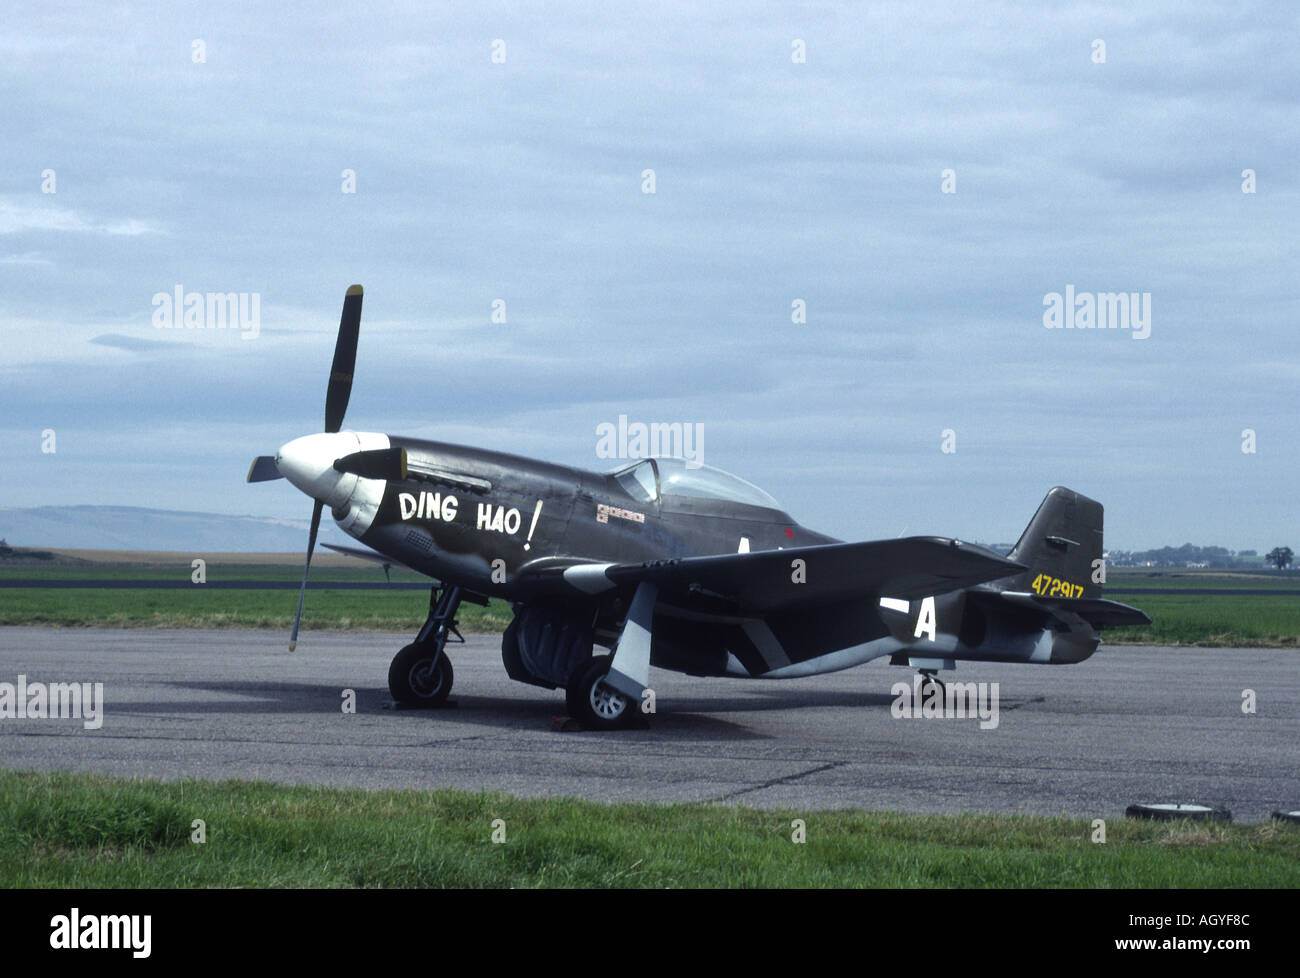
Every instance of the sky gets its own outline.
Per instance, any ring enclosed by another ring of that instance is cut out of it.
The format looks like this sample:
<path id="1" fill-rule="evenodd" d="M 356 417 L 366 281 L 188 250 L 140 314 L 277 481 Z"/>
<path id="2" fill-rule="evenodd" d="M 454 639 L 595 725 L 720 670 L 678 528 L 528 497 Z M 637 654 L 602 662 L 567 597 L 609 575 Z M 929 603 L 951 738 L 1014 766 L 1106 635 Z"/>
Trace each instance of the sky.
<path id="1" fill-rule="evenodd" d="M 8 12 L 0 46 L 0 434 L 0 506 L 115 504 L 304 520 L 312 504 L 285 482 L 245 485 L 250 459 L 322 427 L 325 390 L 344 291 L 354 281 L 366 287 L 356 374 L 346 427 L 496 448 L 601 471 L 597 431 L 603 424 L 679 422 L 702 434 L 703 461 L 763 486 L 802 524 L 850 540 L 932 533 L 988 542 L 1013 542 L 1049 488 L 1064 484 L 1105 503 L 1107 547 L 1132 550 L 1187 542 L 1263 550 L 1300 543 L 1300 344 L 1297 261 L 1298 12 L 1287 4 L 785 4 L 374 4 L 356 11 L 288 4 L 39 4 Z M 1150 294 L 1149 330 L 1045 328 L 1045 300 L 1070 292 Z M 156 295 L 184 291 L 257 295 L 258 329 L 158 328 Z"/>

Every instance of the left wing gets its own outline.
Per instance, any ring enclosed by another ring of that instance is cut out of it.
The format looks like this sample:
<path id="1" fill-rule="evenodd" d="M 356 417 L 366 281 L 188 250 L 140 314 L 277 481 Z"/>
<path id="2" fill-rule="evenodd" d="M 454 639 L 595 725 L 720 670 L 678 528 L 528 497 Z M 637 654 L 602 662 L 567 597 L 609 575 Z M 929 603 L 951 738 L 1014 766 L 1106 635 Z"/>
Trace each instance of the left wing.
<path id="1" fill-rule="evenodd" d="M 797 548 L 629 563 L 579 563 L 570 558 L 542 558 L 522 567 L 517 578 L 539 591 L 578 591 L 597 597 L 616 595 L 629 601 L 627 617 L 606 681 L 628 695 L 638 696 L 648 683 L 652 644 L 659 662 L 696 675 L 721 675 L 734 658 L 749 675 L 798 674 L 805 661 L 889 635 L 879 613 L 876 597 L 920 598 L 1018 574 L 1024 567 L 987 550 L 947 538 L 917 537 L 873 542 L 827 544 Z"/>
<path id="2" fill-rule="evenodd" d="M 1021 573 L 1023 566 L 977 546 L 946 538 L 916 537 L 892 540 L 829 544 L 775 550 L 670 559 L 631 564 L 576 563 L 560 558 L 543 559 L 521 568 L 521 577 L 561 580 L 570 587 L 594 595 L 617 588 L 630 591 L 644 581 L 656 585 L 659 602 L 697 608 L 712 606 L 731 614 L 759 615 L 790 610 L 801 610 L 874 594 L 910 599 L 920 598 Z"/>

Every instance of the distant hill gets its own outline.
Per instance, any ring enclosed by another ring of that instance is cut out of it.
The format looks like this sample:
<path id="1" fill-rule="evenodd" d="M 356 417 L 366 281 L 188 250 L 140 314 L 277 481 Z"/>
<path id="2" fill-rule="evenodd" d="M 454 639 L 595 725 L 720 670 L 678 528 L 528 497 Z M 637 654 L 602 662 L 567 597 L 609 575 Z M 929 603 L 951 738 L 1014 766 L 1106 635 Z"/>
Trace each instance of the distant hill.
<path id="1" fill-rule="evenodd" d="M 171 551 L 248 552 L 291 552 L 305 550 L 309 521 L 284 520 L 256 517 L 117 506 L 49 506 L 28 508 L 0 508 L 0 537 L 12 547 L 35 548 L 81 548 Z M 321 527 L 321 541 L 345 542 L 348 538 L 334 527 L 327 513 Z"/>

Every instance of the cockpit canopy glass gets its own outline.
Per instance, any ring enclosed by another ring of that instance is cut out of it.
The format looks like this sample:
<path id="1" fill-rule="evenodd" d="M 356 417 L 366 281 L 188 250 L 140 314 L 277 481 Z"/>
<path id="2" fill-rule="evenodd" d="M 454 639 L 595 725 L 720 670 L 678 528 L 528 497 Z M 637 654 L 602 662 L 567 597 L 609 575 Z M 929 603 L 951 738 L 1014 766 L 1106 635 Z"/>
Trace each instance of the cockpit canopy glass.
<path id="1" fill-rule="evenodd" d="M 722 470 L 703 465 L 691 467 L 681 458 L 643 459 L 616 471 L 612 474 L 631 496 L 640 501 L 654 501 L 661 495 L 732 501 L 753 506 L 771 509 L 781 509 L 780 504 L 770 495 L 755 485 Z"/>
<path id="2" fill-rule="evenodd" d="M 647 502 L 655 501 L 658 497 L 658 480 L 654 463 L 650 459 L 645 459 L 613 472 L 614 477 L 628 494 L 638 501 Z"/>

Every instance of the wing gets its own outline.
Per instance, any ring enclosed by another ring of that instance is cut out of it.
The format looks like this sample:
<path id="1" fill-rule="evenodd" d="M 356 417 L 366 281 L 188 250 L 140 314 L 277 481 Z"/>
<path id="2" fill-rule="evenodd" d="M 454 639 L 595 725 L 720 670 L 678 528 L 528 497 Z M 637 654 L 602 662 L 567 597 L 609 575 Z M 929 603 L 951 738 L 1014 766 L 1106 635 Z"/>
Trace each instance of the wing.
<path id="1" fill-rule="evenodd" d="M 593 595 L 617 588 L 629 591 L 644 580 L 657 585 L 660 603 L 749 615 L 799 610 L 882 594 L 909 600 L 1014 575 L 1024 568 L 985 549 L 947 538 L 915 537 L 892 540 L 820 545 L 776 550 L 671 559 L 634 564 L 580 563 L 551 557 L 521 569 L 521 574 L 564 581 L 568 586 Z"/>
<path id="2" fill-rule="evenodd" d="M 624 564 L 585 562 L 559 557 L 542 558 L 520 568 L 519 579 L 537 593 L 576 590 L 600 599 L 617 595 L 627 599 L 644 584 L 654 585 L 653 618 L 640 624 L 653 633 L 654 662 L 692 674 L 719 675 L 735 660 L 749 675 L 800 674 L 808 660 L 885 637 L 890 633 L 878 614 L 877 595 L 914 599 L 1021 573 L 1024 567 L 981 548 L 946 538 L 918 537 L 861 543 L 847 543 Z M 647 681 L 649 649 L 627 668 L 618 664 L 622 644 L 614 665 L 634 689 Z M 845 667 L 861 659 L 845 659 Z"/>
<path id="3" fill-rule="evenodd" d="M 322 542 L 321 546 L 337 552 L 343 554 L 387 566 L 399 566 L 414 570 L 406 563 L 370 549 Z M 417 570 L 416 573 L 425 573 Z"/>

